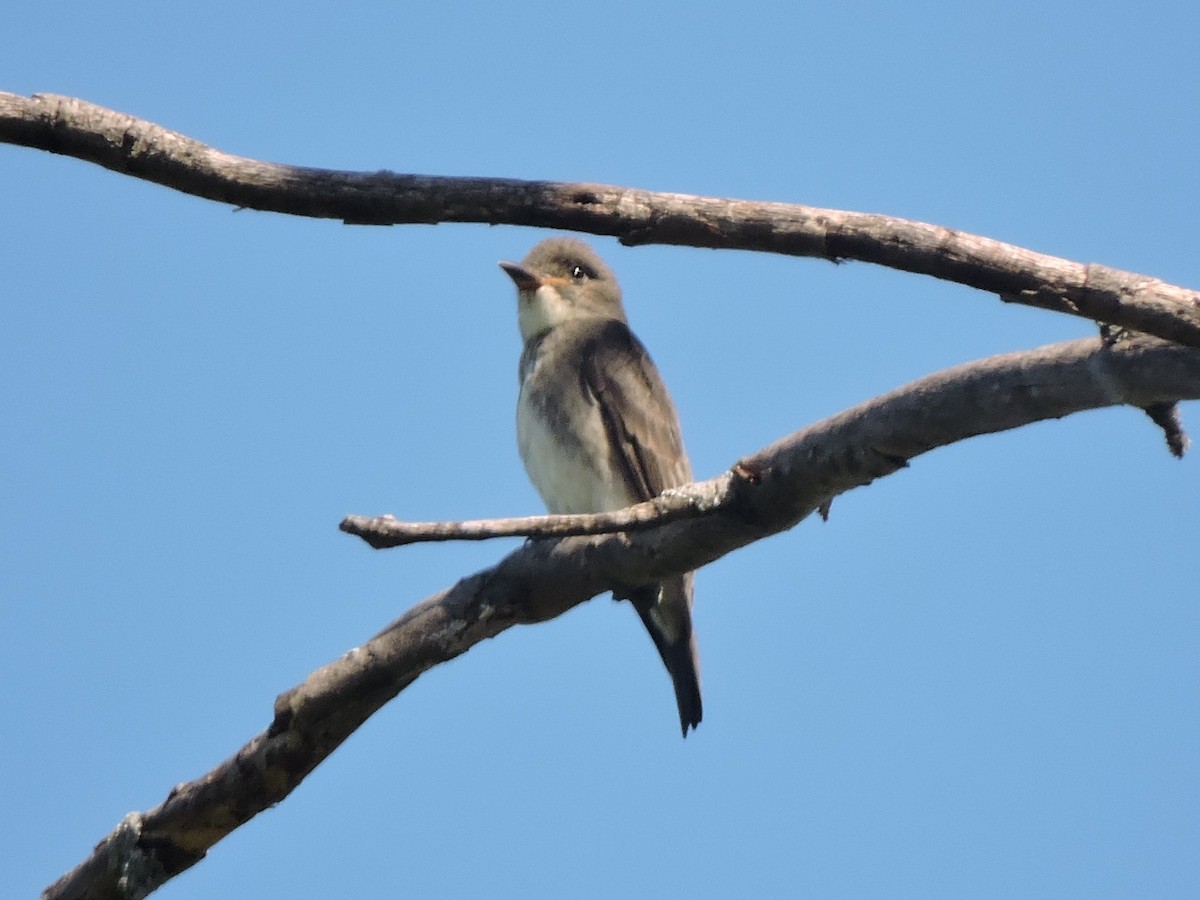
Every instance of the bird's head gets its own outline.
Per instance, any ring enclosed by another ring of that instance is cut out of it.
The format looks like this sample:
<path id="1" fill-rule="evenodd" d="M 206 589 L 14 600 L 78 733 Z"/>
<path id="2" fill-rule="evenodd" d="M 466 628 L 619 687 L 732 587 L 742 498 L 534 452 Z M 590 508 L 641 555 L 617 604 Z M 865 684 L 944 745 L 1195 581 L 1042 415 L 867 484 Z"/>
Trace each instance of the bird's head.
<path id="1" fill-rule="evenodd" d="M 504 262 L 499 263 L 518 287 L 518 321 L 523 340 L 527 341 L 544 333 L 564 322 L 586 318 L 626 320 L 621 301 L 621 291 L 613 273 L 590 247 L 578 240 L 567 238 L 553 238 L 538 243 L 520 263 Z"/>

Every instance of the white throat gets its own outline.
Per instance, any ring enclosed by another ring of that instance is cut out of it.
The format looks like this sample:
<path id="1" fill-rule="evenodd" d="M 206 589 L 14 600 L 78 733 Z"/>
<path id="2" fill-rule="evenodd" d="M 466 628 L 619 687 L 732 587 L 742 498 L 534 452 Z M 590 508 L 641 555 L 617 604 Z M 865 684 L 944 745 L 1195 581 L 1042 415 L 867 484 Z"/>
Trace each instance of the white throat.
<path id="1" fill-rule="evenodd" d="M 528 341 L 571 318 L 572 306 L 561 294 L 555 285 L 541 285 L 534 293 L 520 292 L 518 303 L 518 324 L 523 341 Z"/>

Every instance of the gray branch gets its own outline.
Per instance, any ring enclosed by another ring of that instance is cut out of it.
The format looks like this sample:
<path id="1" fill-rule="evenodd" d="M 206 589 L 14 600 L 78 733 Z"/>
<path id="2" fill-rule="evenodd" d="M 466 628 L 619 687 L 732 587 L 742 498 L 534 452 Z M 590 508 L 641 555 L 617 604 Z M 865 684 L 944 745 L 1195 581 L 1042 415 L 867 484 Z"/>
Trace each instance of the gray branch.
<path id="1" fill-rule="evenodd" d="M 1095 264 L 1082 264 L 947 228 L 892 217 L 787 204 L 691 196 L 596 184 L 338 171 L 285 165 L 230 155 L 153 123 L 73 98 L 44 94 L 25 97 L 0 91 L 0 140 L 78 158 L 189 194 L 246 208 L 377 225 L 464 222 L 533 226 L 615 236 L 627 245 L 667 244 L 751 250 L 834 260 L 858 260 L 948 280 L 996 294 L 1005 300 L 1085 317 L 1200 348 L 1200 293 L 1156 279 Z"/>
<path id="2" fill-rule="evenodd" d="M 421 602 L 366 643 L 320 669 L 276 699 L 271 725 L 207 775 L 174 788 L 160 805 L 143 814 L 131 814 L 97 846 L 91 857 L 44 892 L 47 898 L 140 898 L 203 858 L 209 847 L 261 811 L 282 800 L 365 720 L 425 672 L 514 625 L 546 621 L 605 591 L 648 583 L 701 566 L 747 544 L 790 528 L 838 495 L 899 470 L 921 453 L 971 437 L 1106 406 L 1150 407 L 1200 397 L 1200 351 L 1145 337 L 1114 344 L 1086 339 L 987 359 L 934 374 L 797 432 L 734 465 L 719 477 L 680 490 L 713 511 L 628 534 L 533 540 L 488 568 Z"/>
<path id="3" fill-rule="evenodd" d="M 604 534 L 645 530 L 679 519 L 714 512 L 725 498 L 699 492 L 697 486 L 692 485 L 673 490 L 658 497 L 617 511 L 595 514 L 547 515 L 460 521 L 418 522 L 401 521 L 389 515 L 375 517 L 349 516 L 340 523 L 340 530 L 361 538 L 374 548 L 381 549 L 423 542 L 479 540 L 516 536 L 541 538 Z"/>

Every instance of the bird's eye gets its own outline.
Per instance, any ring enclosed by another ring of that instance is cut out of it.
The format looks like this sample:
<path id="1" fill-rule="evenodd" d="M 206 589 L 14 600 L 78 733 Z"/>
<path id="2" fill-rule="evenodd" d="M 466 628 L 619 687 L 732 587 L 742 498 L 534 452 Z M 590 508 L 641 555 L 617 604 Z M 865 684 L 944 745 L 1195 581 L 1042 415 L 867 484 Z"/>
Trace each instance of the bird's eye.
<path id="1" fill-rule="evenodd" d="M 572 266 L 570 272 L 570 276 L 573 281 L 580 282 L 587 280 L 590 276 L 590 273 L 582 266 L 577 264 Z"/>

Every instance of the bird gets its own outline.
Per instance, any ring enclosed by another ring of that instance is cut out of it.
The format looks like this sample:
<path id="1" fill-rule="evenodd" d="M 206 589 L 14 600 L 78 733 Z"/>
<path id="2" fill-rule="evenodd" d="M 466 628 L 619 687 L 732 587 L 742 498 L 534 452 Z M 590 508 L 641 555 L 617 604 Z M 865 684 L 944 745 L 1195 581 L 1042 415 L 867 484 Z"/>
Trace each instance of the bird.
<path id="1" fill-rule="evenodd" d="M 683 445 L 676 408 L 649 353 L 630 328 L 616 276 L 591 247 L 580 240 L 559 237 L 541 241 L 518 263 L 499 263 L 518 288 L 518 323 L 523 345 L 519 366 L 519 391 L 516 416 L 518 448 L 528 475 L 550 513 L 577 514 L 613 511 L 649 499 L 692 480 L 692 469 Z M 693 576 L 690 572 L 630 591 L 628 597 L 646 628 L 672 680 L 683 737 L 703 719 L 698 654 L 692 619 Z"/>

